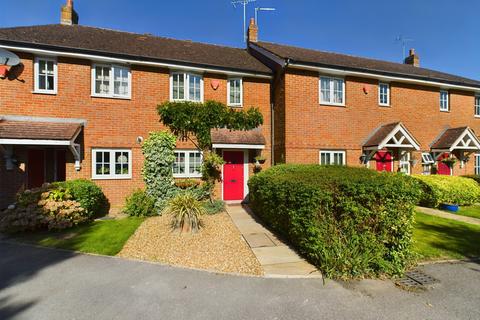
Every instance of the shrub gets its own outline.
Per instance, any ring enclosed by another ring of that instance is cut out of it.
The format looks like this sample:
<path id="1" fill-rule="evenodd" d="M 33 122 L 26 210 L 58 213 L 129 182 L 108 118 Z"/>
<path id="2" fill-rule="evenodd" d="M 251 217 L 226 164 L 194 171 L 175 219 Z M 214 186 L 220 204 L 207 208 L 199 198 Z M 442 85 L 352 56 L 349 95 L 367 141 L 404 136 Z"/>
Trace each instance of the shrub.
<path id="1" fill-rule="evenodd" d="M 304 165 L 281 165 L 269 169 L 252 177 L 249 182 L 251 206 L 255 213 L 273 229 L 286 237 L 307 259 L 320 268 L 326 276 L 336 278 L 370 276 L 382 274 L 395 275 L 401 274 L 412 260 L 411 243 L 414 214 L 414 207 L 420 195 L 420 190 L 416 180 L 403 174 L 379 173 L 369 169 L 332 166 Z"/>
<path id="2" fill-rule="evenodd" d="M 205 201 L 203 204 L 207 214 L 211 215 L 219 213 L 224 211 L 225 209 L 225 202 L 221 200 L 214 200 L 213 202 L 209 201 Z"/>
<path id="3" fill-rule="evenodd" d="M 467 175 L 463 176 L 463 177 L 475 180 L 478 183 L 480 183 L 480 175 Z"/>
<path id="4" fill-rule="evenodd" d="M 90 180 L 78 179 L 74 180 L 71 180 L 53 183 L 53 189 L 67 190 L 71 195 L 73 200 L 78 201 L 85 210 L 86 217 L 91 218 L 105 215 L 108 213 L 109 207 L 108 201 L 100 187 Z"/>
<path id="5" fill-rule="evenodd" d="M 206 214 L 206 210 L 200 201 L 190 192 L 182 192 L 168 201 L 163 213 L 172 215 L 172 227 L 175 229 L 180 229 L 181 232 L 189 232 L 196 233 L 201 226 L 200 215 Z"/>
<path id="6" fill-rule="evenodd" d="M 419 204 L 423 206 L 432 207 L 437 207 L 440 203 L 445 203 L 463 205 L 471 205 L 477 203 L 480 199 L 480 186 L 472 179 L 463 177 L 439 175 L 417 175 L 413 177 L 419 180 L 422 188 L 422 195 Z"/>
<path id="7" fill-rule="evenodd" d="M 155 215 L 157 212 L 155 208 L 155 200 L 144 191 L 139 189 L 131 194 L 126 200 L 125 208 L 122 211 L 130 216 L 139 216 L 139 217 Z"/>
<path id="8" fill-rule="evenodd" d="M 152 132 L 142 145 L 142 151 L 145 158 L 142 172 L 144 181 L 146 185 L 146 193 L 155 200 L 155 207 L 158 213 L 164 208 L 166 201 L 176 194 L 178 190 L 174 183 L 172 167 L 175 160 L 174 151 L 176 144 L 176 140 L 175 136 L 167 132 Z"/>
<path id="9" fill-rule="evenodd" d="M 200 180 L 188 179 L 177 179 L 179 180 L 175 180 L 175 185 L 179 188 L 184 190 L 187 189 L 198 187 L 201 183 L 201 181 Z"/>

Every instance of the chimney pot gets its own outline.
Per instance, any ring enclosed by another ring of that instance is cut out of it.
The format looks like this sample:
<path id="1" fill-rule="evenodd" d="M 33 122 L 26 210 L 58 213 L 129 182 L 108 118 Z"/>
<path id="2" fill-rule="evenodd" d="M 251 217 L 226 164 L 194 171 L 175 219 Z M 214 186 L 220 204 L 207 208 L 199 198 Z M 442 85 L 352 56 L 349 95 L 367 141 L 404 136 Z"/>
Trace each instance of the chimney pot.
<path id="1" fill-rule="evenodd" d="M 409 56 L 405 58 L 404 63 L 407 64 L 412 65 L 416 67 L 420 67 L 420 57 L 415 53 L 415 49 L 413 48 L 412 47 L 409 51 Z"/>
<path id="2" fill-rule="evenodd" d="M 74 9 L 73 5 L 74 7 L 73 0 L 66 0 L 66 5 L 62 6 L 61 11 L 61 24 L 65 25 L 69 25 L 78 24 L 78 15 Z"/>
<path id="3" fill-rule="evenodd" d="M 258 42 L 258 27 L 255 22 L 255 19 L 253 18 L 250 19 L 250 24 L 248 30 L 248 42 Z"/>

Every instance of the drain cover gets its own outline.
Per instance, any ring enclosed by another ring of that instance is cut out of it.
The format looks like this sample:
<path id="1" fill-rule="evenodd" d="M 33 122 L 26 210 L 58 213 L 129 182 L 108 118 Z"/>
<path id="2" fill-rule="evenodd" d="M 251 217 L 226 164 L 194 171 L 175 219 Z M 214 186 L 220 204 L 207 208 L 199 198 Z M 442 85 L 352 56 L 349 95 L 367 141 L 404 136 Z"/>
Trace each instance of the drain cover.
<path id="1" fill-rule="evenodd" d="M 426 274 L 419 270 L 411 270 L 413 271 L 406 272 L 405 277 L 398 280 L 397 283 L 398 285 L 406 287 L 415 287 L 419 288 L 428 285 L 439 282 L 438 280 Z"/>

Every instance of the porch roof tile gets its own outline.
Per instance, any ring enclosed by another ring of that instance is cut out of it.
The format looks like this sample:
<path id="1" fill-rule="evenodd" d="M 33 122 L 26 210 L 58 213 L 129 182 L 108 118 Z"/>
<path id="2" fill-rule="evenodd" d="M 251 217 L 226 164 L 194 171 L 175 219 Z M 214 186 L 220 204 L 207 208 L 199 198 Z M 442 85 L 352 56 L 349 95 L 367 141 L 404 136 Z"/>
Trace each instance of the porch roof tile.
<path id="1" fill-rule="evenodd" d="M 265 139 L 263 135 L 259 129 L 250 130 L 246 131 L 241 131 L 225 129 L 213 129 L 211 132 L 211 136 L 212 144 L 234 144 L 257 145 L 265 145 Z"/>
<path id="2" fill-rule="evenodd" d="M 468 128 L 469 127 L 463 126 L 465 127 L 452 128 L 448 129 L 435 141 L 431 147 L 433 149 L 449 149 L 457 140 Z"/>
<path id="3" fill-rule="evenodd" d="M 83 124 L 77 123 L 46 122 L 24 121 L 20 121 L 2 120 L 0 117 L 0 139 L 21 139 L 44 140 L 71 140 Z"/>

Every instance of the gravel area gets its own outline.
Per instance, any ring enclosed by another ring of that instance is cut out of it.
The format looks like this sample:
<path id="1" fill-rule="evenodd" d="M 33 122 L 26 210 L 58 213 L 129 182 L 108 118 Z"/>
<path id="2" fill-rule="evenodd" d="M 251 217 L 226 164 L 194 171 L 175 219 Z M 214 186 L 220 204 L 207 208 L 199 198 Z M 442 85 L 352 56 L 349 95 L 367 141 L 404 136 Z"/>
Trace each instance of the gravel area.
<path id="1" fill-rule="evenodd" d="M 174 265 L 224 272 L 257 275 L 263 275 L 262 267 L 226 212 L 214 215 L 207 215 L 202 217 L 203 227 L 198 234 L 180 234 L 170 228 L 171 216 L 163 216 L 148 218 L 135 232 L 118 255 L 122 257 L 159 262 Z"/>

